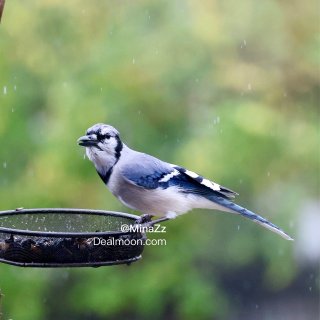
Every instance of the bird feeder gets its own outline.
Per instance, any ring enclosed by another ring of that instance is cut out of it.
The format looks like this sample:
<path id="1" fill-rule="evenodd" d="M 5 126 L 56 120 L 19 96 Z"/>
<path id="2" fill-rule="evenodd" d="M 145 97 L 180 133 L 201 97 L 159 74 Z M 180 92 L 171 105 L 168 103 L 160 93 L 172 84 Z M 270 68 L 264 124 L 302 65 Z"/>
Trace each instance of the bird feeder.
<path id="1" fill-rule="evenodd" d="M 31 267 L 95 267 L 120 264 L 129 264 L 140 259 L 144 248 L 146 236 L 139 228 L 133 228 L 139 221 L 140 216 L 116 212 L 97 210 L 73 209 L 19 209 L 0 212 L 0 262 L 18 266 Z"/>

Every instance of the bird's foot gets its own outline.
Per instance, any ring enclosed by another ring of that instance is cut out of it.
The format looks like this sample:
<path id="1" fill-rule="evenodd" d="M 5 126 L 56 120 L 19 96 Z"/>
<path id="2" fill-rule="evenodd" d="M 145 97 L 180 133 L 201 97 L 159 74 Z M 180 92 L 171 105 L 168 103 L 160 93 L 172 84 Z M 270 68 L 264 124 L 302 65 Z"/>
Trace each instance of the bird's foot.
<path id="1" fill-rule="evenodd" d="M 141 215 L 139 219 L 136 220 L 136 224 L 142 224 L 151 222 L 153 216 L 149 214 L 144 214 L 142 215 Z"/>

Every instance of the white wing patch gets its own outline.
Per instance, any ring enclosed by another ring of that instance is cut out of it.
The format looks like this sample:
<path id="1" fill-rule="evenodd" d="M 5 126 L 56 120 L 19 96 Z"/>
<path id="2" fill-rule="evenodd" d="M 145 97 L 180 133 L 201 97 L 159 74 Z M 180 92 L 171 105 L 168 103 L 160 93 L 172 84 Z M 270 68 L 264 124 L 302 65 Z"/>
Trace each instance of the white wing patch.
<path id="1" fill-rule="evenodd" d="M 207 179 L 202 179 L 204 180 L 200 183 L 208 187 L 209 188 L 213 189 L 212 190 L 218 191 L 222 190 L 220 189 L 220 185 L 218 185 L 218 184 L 211 181 Z"/>
<path id="2" fill-rule="evenodd" d="M 195 179 L 201 184 L 215 191 L 220 191 L 220 185 L 202 177 L 197 174 L 196 173 L 189 170 L 185 170 L 185 174 L 186 174 L 192 178 Z"/>
<path id="3" fill-rule="evenodd" d="M 175 170 L 170 173 L 166 174 L 163 178 L 158 181 L 160 182 L 166 182 L 168 181 L 175 176 L 179 175 L 181 173 L 178 170 L 174 169 Z"/>
<path id="4" fill-rule="evenodd" d="M 194 172 L 187 170 L 186 169 L 185 174 L 186 174 L 192 178 L 196 179 L 197 178 L 200 176 Z"/>

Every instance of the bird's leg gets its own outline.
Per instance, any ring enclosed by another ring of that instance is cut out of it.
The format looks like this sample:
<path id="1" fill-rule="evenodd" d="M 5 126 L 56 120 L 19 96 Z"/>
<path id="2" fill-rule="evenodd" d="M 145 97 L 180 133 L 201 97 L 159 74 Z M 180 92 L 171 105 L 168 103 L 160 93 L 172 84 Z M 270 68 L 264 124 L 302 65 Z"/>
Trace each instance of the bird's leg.
<path id="1" fill-rule="evenodd" d="M 148 226 L 152 226 L 159 223 L 166 221 L 171 220 L 171 219 L 167 217 L 163 217 L 161 218 L 157 218 L 159 219 L 151 220 L 152 221 L 148 222 Z"/>
<path id="2" fill-rule="evenodd" d="M 169 211 L 165 216 L 154 220 L 150 220 L 148 223 L 148 226 L 152 226 L 159 223 L 170 220 L 175 219 L 177 216 L 178 215 L 174 212 Z"/>

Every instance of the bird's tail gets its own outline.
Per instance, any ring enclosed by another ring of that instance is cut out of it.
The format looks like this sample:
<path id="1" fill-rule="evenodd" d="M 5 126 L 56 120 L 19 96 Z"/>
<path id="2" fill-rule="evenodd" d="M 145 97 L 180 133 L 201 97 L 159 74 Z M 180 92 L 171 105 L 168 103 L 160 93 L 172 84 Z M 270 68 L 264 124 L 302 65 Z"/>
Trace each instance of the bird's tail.
<path id="1" fill-rule="evenodd" d="M 256 214 L 251 211 L 236 204 L 224 198 L 215 196 L 211 200 L 209 197 L 209 199 L 214 202 L 227 209 L 225 210 L 232 213 L 234 213 L 239 214 L 248 219 L 252 220 L 262 226 L 276 233 L 282 237 L 287 240 L 294 240 L 290 236 L 277 226 L 272 223 L 266 219 Z"/>

